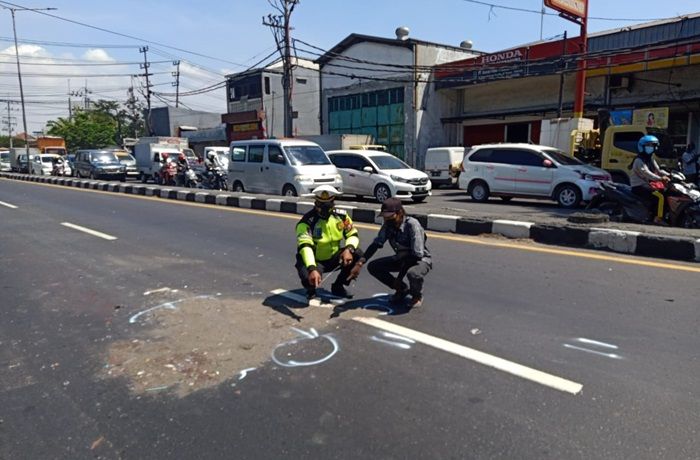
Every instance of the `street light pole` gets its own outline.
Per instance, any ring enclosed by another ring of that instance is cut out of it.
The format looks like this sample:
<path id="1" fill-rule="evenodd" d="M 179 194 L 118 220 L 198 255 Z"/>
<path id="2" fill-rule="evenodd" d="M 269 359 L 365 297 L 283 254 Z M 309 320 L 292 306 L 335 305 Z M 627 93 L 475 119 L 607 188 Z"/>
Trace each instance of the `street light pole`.
<path id="1" fill-rule="evenodd" d="M 28 132 L 27 126 L 25 104 L 22 79 L 21 74 L 20 61 L 18 47 L 15 16 L 16 11 L 39 11 L 54 10 L 57 8 L 13 8 L 2 6 L 5 9 L 10 10 L 12 18 L 13 29 L 15 50 L 20 92 L 22 110 L 23 130 L 24 128 L 25 139 L 26 157 L 28 174 L 32 174 L 29 151 Z"/>

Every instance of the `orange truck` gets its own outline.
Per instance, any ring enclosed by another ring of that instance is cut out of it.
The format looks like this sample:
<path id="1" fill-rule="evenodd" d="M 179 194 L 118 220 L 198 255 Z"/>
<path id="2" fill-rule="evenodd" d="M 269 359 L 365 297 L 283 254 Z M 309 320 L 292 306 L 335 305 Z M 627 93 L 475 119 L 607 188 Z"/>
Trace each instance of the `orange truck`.
<path id="1" fill-rule="evenodd" d="M 63 138 L 56 136 L 41 136 L 36 139 L 36 146 L 41 153 L 46 153 L 62 155 L 62 156 L 67 154 L 65 141 Z"/>

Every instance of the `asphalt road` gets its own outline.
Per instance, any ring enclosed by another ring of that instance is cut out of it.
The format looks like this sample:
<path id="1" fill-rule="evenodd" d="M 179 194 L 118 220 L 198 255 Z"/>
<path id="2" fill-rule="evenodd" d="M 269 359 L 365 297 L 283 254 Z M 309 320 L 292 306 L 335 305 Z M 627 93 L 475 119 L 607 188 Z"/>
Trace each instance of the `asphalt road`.
<path id="1" fill-rule="evenodd" d="M 436 266 L 427 277 L 424 308 L 385 315 L 384 288 L 365 272 L 353 288 L 356 300 L 344 306 L 303 306 L 288 298 L 299 286 L 293 266 L 295 216 L 217 207 L 1 180 L 0 201 L 17 207 L 0 206 L 0 306 L 0 459 L 8 458 L 619 458 L 698 458 L 700 426 L 698 284 L 699 267 L 492 239 L 429 234 L 429 244 Z M 361 224 L 361 239 L 367 244 L 378 228 Z M 516 364 L 529 367 L 517 375 L 492 367 L 500 364 L 513 370 Z M 485 353 L 488 366 L 474 361 L 475 350 Z M 408 328 L 398 334 L 374 326 Z M 382 322 L 370 325 L 352 319 L 357 317 Z M 538 379 L 538 370 L 556 378 Z M 105 234 L 98 237 L 75 226 Z"/>

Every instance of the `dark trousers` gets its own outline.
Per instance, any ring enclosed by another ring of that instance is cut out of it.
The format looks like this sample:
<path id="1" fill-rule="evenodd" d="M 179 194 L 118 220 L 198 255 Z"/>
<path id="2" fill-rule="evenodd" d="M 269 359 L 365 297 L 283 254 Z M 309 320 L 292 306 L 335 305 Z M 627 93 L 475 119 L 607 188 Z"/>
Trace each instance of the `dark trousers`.
<path id="1" fill-rule="evenodd" d="M 403 259 L 395 256 L 389 256 L 370 261 L 368 265 L 368 271 L 378 280 L 390 288 L 395 289 L 397 278 L 390 273 L 394 272 L 398 273 L 402 271 L 405 263 Z M 408 290 L 412 297 L 417 298 L 422 297 L 422 293 L 424 278 L 433 266 L 429 263 L 424 261 L 418 261 L 409 268 L 406 273 L 406 277 L 409 283 Z M 406 284 L 401 279 L 401 290 L 407 290 Z"/>
<path id="2" fill-rule="evenodd" d="M 322 276 L 326 273 L 333 271 L 341 264 L 340 259 L 340 252 L 338 252 L 330 259 L 326 261 L 316 261 L 317 269 Z M 340 268 L 340 272 L 333 284 L 346 286 L 350 284 L 348 278 L 355 262 L 359 259 L 359 255 L 356 251 L 353 255 L 353 264 Z M 308 278 L 309 272 L 305 266 L 299 254 L 297 254 L 295 268 L 296 268 L 302 284 L 307 290 L 312 289 L 308 282 Z"/>

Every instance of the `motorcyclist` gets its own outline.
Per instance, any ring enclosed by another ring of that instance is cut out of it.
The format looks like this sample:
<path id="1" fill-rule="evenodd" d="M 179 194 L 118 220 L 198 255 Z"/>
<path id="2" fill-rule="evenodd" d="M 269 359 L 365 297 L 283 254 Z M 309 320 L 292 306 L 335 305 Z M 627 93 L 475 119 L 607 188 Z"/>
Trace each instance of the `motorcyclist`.
<path id="1" fill-rule="evenodd" d="M 329 273 L 340 267 L 340 272 L 331 288 L 332 294 L 340 297 L 351 298 L 345 287 L 350 284 L 349 276 L 355 264 L 362 255 L 359 245 L 359 232 L 353 225 L 352 219 L 348 216 L 346 212 L 335 208 L 335 199 L 342 194 L 331 185 L 322 185 L 314 189 L 312 195 L 315 199 L 315 207 L 303 216 L 296 226 L 297 245 L 296 268 L 302 284 L 306 288 L 307 298 L 311 299 L 316 296 L 316 289 L 320 286 L 324 272 Z"/>
<path id="2" fill-rule="evenodd" d="M 163 152 L 161 155 L 161 167 L 160 172 L 161 182 L 163 185 L 167 185 L 174 180 L 173 174 L 173 164 L 172 160 L 167 152 Z"/>
<path id="3" fill-rule="evenodd" d="M 700 153 L 696 149 L 695 142 L 690 142 L 682 156 L 683 172 L 686 177 L 687 181 L 693 184 L 698 184 L 699 171 L 700 167 Z"/>
<path id="4" fill-rule="evenodd" d="M 184 186 L 186 185 L 186 178 L 185 174 L 189 166 L 185 155 L 182 151 L 178 156 L 176 164 L 177 174 L 177 180 L 179 185 Z"/>
<path id="5" fill-rule="evenodd" d="M 664 205 L 664 195 L 662 192 L 670 178 L 670 174 L 660 168 L 658 164 L 653 157 L 659 146 L 659 141 L 657 137 L 652 135 L 644 135 L 638 142 L 637 147 L 638 153 L 631 166 L 632 172 L 630 176 L 630 184 L 632 188 L 632 192 L 643 200 L 651 204 L 654 197 L 658 200 L 654 219 L 654 223 L 663 225 Z"/>

